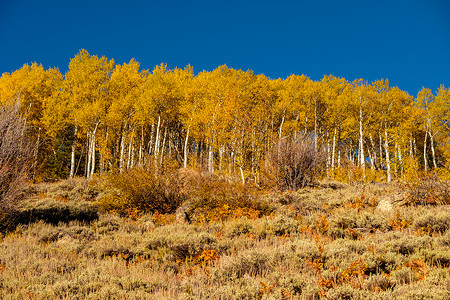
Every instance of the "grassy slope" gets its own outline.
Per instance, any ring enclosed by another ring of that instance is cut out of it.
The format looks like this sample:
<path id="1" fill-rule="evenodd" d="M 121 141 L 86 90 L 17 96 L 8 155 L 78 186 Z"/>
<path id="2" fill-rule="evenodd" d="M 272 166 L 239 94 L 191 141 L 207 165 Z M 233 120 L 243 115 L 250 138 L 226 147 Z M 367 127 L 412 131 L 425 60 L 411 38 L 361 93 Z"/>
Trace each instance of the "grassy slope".
<path id="1" fill-rule="evenodd" d="M 215 223 L 177 224 L 172 216 L 146 215 L 134 220 L 101 213 L 99 219 L 90 222 L 74 221 L 52 225 L 41 221 L 28 225 L 19 226 L 16 231 L 3 237 L 0 246 L 0 298 L 5 299 L 280 299 L 392 299 L 450 299 L 450 208 L 446 206 L 403 206 L 388 212 L 376 208 L 380 200 L 395 192 L 398 188 L 393 185 L 367 185 L 363 186 L 346 186 L 335 190 L 328 188 L 306 189 L 291 193 L 263 195 L 264 200 L 275 208 L 273 214 L 257 219 L 240 218 Z M 54 211 L 69 214 L 80 211 L 80 202 L 86 210 L 95 195 L 85 182 L 73 180 L 58 184 L 34 186 L 32 196 L 28 201 L 28 207 L 57 207 Z"/>

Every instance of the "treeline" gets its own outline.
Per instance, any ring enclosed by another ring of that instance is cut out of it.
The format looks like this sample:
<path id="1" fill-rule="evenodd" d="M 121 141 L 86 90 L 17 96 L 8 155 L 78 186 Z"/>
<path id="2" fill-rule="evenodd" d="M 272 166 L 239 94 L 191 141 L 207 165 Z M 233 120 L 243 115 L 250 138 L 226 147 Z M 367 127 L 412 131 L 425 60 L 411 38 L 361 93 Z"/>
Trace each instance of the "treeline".
<path id="1" fill-rule="evenodd" d="M 202 168 L 211 173 L 219 173 L 257 181 L 267 162 L 267 153 L 278 139 L 289 138 L 296 139 L 300 134 L 314 139 L 314 147 L 326 153 L 326 170 L 330 176 L 344 177 L 353 176 L 353 180 L 390 180 L 403 177 L 411 168 L 418 170 L 447 170 L 450 165 L 449 133 L 450 129 L 450 90 L 442 86 L 436 92 L 423 88 L 415 98 L 396 87 L 389 86 L 388 80 L 378 80 L 370 84 L 363 80 L 349 81 L 327 75 L 320 81 L 314 81 L 303 75 L 292 75 L 285 79 L 270 79 L 265 76 L 221 66 L 212 71 L 204 71 L 195 76 L 192 67 L 170 70 L 163 64 L 156 66 L 152 72 L 140 69 L 140 64 L 134 60 L 122 65 L 115 64 L 113 60 L 89 54 L 86 50 L 82 50 L 69 62 L 69 70 L 63 75 L 56 69 L 45 69 L 39 64 L 26 65 L 12 73 L 4 73 L 0 79 L 0 104 L 11 105 L 18 102 L 28 125 L 27 136 L 33 141 L 34 173 L 36 179 L 63 178 L 83 175 L 89 178 L 94 174 L 112 171 L 120 172 L 138 165 L 161 171 L 169 164 L 181 167 Z"/>

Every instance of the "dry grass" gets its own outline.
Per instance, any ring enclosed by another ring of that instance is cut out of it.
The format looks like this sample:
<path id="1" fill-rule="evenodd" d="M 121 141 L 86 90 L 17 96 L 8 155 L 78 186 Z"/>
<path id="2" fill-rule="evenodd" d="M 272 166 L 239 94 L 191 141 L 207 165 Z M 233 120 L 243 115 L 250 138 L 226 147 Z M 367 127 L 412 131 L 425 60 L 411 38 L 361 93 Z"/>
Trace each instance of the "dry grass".
<path id="1" fill-rule="evenodd" d="M 100 214 L 98 220 L 72 220 L 54 225 L 41 221 L 19 226 L 15 231 L 4 235 L 0 244 L 0 298 L 5 299 L 330 299 L 448 299 L 450 295 L 450 234 L 449 226 L 450 208 L 446 206 L 399 206 L 388 212 L 380 213 L 377 209 L 378 202 L 397 189 L 394 185 L 363 185 L 337 188 L 311 188 L 280 194 L 266 194 L 261 201 L 271 204 L 272 212 L 268 215 L 261 214 L 254 218 L 247 216 L 236 218 L 198 219 L 189 224 L 177 224 L 173 215 L 145 214 L 129 218 L 107 213 Z M 47 186 L 44 192 L 37 191 L 29 203 L 36 206 L 54 202 L 61 192 L 59 188 Z M 83 201 L 69 193 L 66 201 L 58 201 L 73 209 Z"/>

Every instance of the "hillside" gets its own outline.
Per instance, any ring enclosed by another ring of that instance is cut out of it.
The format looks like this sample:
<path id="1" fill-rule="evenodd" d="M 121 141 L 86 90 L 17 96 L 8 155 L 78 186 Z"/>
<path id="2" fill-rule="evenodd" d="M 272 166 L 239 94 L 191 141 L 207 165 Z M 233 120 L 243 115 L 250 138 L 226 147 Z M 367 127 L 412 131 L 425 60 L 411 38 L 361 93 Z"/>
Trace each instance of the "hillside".
<path id="1" fill-rule="evenodd" d="M 89 181 L 80 178 L 51 183 L 34 184 L 26 190 L 26 198 L 22 203 L 21 211 L 28 221 L 2 236 L 0 247 L 0 298 L 7 299 L 448 299 L 450 295 L 450 211 L 449 205 L 414 203 L 404 193 L 413 190 L 397 183 L 349 185 L 327 182 L 295 191 L 280 192 L 258 191 L 251 194 L 252 203 L 242 199 L 247 192 L 240 190 L 239 185 L 217 188 L 186 209 L 191 219 L 190 223 L 172 213 L 142 213 L 136 210 L 105 210 L 105 201 L 111 193 L 100 178 Z M 205 199 L 215 199 L 217 205 L 213 205 Z M 228 204 L 220 202 L 222 196 L 227 198 Z"/>

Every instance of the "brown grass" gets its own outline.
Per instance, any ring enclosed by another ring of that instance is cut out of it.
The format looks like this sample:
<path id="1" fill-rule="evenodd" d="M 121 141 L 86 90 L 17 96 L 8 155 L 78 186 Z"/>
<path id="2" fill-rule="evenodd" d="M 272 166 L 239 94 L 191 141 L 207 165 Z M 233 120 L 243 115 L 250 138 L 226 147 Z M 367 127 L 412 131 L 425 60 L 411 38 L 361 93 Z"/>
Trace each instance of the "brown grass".
<path id="1" fill-rule="evenodd" d="M 334 188 L 309 188 L 289 193 L 259 195 L 260 200 L 272 207 L 271 214 L 261 214 L 254 218 L 247 216 L 178 224 L 172 214 L 140 214 L 133 218 L 122 217 L 117 214 L 102 213 L 96 221 L 74 220 L 53 225 L 42 221 L 20 226 L 14 231 L 3 236 L 0 245 L 0 299 L 259 299 L 448 299 L 450 295 L 450 232 L 447 221 L 450 215 L 449 207 L 436 205 L 400 206 L 391 211 L 380 214 L 376 207 L 377 202 L 397 189 L 394 185 L 365 185 Z M 61 192 L 48 186 L 44 191 L 35 193 L 28 205 L 39 207 L 44 202 L 53 203 Z M 71 197 L 67 200 L 58 202 L 74 208 L 81 201 Z M 392 226 L 392 221 L 408 220 L 409 226 Z"/>

